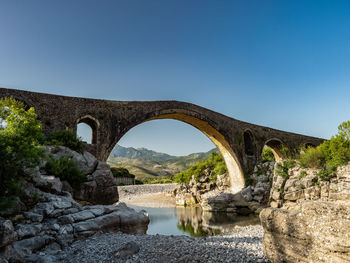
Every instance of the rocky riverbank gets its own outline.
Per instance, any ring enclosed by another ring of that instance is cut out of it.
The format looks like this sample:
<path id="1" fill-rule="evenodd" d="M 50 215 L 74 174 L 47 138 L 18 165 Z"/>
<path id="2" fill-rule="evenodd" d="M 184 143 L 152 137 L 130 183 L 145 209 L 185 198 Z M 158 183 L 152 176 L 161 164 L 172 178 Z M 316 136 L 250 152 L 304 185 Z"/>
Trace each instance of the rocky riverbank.
<path id="1" fill-rule="evenodd" d="M 193 238 L 184 236 L 144 235 L 131 235 L 120 233 L 105 233 L 93 236 L 86 239 L 80 240 L 55 255 L 46 255 L 46 258 L 52 260 L 46 262 L 69 262 L 73 263 L 116 262 L 154 263 L 173 262 L 240 262 L 244 263 L 255 262 L 269 262 L 262 252 L 262 239 L 263 233 L 262 226 L 253 226 L 239 227 L 233 231 L 221 235 L 204 238 Z"/>
<path id="2" fill-rule="evenodd" d="M 46 253 L 57 253 L 75 241 L 104 231 L 121 231 L 131 233 L 146 233 L 149 220 L 147 213 L 143 211 L 137 212 L 133 209 L 129 208 L 123 203 L 114 203 L 119 200 L 116 184 L 108 165 L 95 159 L 92 155 L 86 152 L 81 154 L 64 147 L 47 147 L 48 152 L 52 153 L 52 158 L 74 160 L 80 172 L 86 177 L 86 181 L 74 189 L 66 182 L 55 176 L 48 174 L 44 164 L 33 170 L 28 170 L 23 179 L 23 186 L 20 195 L 16 198 L 13 206 L 6 209 L 0 210 L 0 263 L 15 262 L 51 262 L 50 257 L 46 257 Z"/>
<path id="3" fill-rule="evenodd" d="M 237 193 L 233 194 L 232 189 L 231 180 L 228 174 L 217 175 L 217 179 L 214 181 L 210 179 L 212 176 L 212 171 L 207 169 L 197 178 L 193 175 L 189 183 L 181 185 L 173 191 L 176 199 L 176 204 L 184 206 L 200 206 L 206 211 L 226 212 L 241 215 L 247 215 L 253 213 L 259 214 L 262 208 L 267 206 L 273 176 L 274 162 L 266 162 L 255 165 L 253 173 L 249 177 L 249 185 Z"/>

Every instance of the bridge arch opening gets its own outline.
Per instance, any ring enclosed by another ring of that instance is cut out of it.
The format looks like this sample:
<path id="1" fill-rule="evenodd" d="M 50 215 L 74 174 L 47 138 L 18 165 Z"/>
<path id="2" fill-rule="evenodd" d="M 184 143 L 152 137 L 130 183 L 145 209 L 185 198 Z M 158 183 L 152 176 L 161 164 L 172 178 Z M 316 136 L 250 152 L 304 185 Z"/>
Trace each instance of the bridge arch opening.
<path id="1" fill-rule="evenodd" d="M 283 154 L 282 149 L 284 144 L 283 143 L 280 139 L 274 138 L 267 140 L 265 143 L 266 146 L 271 149 L 272 152 L 276 161 L 277 161 L 283 158 L 284 157 Z"/>
<path id="2" fill-rule="evenodd" d="M 98 120 L 93 117 L 89 115 L 85 115 L 77 120 L 77 136 L 81 137 L 81 138 L 89 144 L 97 144 L 98 140 L 97 136 L 97 132 L 99 125 L 99 124 Z"/>
<path id="3" fill-rule="evenodd" d="M 249 156 L 254 156 L 256 148 L 254 142 L 253 136 L 250 130 L 246 130 L 244 133 L 243 137 L 244 139 L 244 146 L 245 154 Z"/>
<path id="4" fill-rule="evenodd" d="M 181 110 L 177 110 L 177 113 L 173 113 L 153 114 L 157 116 L 147 118 L 133 125 L 126 130 L 119 139 L 117 139 L 111 147 L 110 153 L 114 147 L 122 136 L 128 131 L 132 128 L 142 123 L 154 120 L 165 119 L 171 119 L 180 121 L 188 124 L 196 128 L 209 138 L 217 148 L 224 158 L 230 179 L 231 183 L 231 189 L 233 193 L 239 192 L 245 185 L 245 181 L 243 171 L 240 163 L 238 158 L 236 154 L 226 139 L 224 135 L 214 128 L 208 122 L 201 119 L 196 116 L 192 116 L 186 112 L 181 112 Z"/>

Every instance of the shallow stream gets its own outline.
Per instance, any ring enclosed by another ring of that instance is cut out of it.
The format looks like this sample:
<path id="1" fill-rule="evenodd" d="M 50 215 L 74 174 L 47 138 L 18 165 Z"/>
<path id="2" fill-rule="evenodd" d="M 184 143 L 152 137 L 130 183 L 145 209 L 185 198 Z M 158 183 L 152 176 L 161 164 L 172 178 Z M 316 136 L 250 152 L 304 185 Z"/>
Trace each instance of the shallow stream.
<path id="1" fill-rule="evenodd" d="M 256 225 L 261 223 L 257 216 L 237 216 L 231 213 L 207 212 L 198 207 L 183 207 L 161 208 L 154 208 L 129 205 L 128 206 L 138 211 L 142 210 L 146 210 L 150 218 L 150 222 L 148 226 L 147 234 L 152 235 L 158 234 L 167 235 L 184 235 L 196 237 L 201 237 L 215 235 L 232 230 L 238 226 Z"/>

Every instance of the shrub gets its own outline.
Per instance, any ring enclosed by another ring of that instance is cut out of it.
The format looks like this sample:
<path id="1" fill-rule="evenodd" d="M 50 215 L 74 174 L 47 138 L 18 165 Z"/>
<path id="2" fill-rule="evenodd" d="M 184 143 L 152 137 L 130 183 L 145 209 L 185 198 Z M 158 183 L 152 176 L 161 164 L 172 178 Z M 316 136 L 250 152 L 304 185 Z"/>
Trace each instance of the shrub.
<path id="1" fill-rule="evenodd" d="M 190 181 L 193 175 L 195 176 L 195 180 L 198 182 L 200 178 L 204 175 L 204 170 L 208 169 L 211 171 L 209 180 L 212 181 L 216 181 L 218 175 L 222 174 L 227 173 L 227 169 L 223 157 L 219 154 L 215 152 L 213 152 L 207 160 L 200 161 L 193 165 L 187 170 L 177 174 L 174 177 L 175 182 L 182 184 L 188 184 Z"/>
<path id="2" fill-rule="evenodd" d="M 326 158 L 325 160 L 326 157 L 324 152 L 318 148 L 308 147 L 310 148 L 305 149 L 305 147 L 302 151 L 304 152 L 299 156 L 299 162 L 301 167 L 305 168 L 309 167 L 310 168 L 317 168 L 321 167 L 325 164 Z"/>
<path id="3" fill-rule="evenodd" d="M 307 176 L 307 173 L 304 171 L 302 171 L 298 177 L 298 179 L 301 179 Z"/>
<path id="4" fill-rule="evenodd" d="M 338 128 L 338 134 L 332 137 L 329 141 L 325 141 L 320 145 L 315 148 L 304 148 L 298 159 L 299 159 L 300 165 L 303 167 L 317 168 L 322 169 L 319 173 L 318 177 L 322 180 L 329 180 L 335 172 L 337 167 L 347 164 L 350 160 L 350 141 L 349 137 L 350 133 L 350 121 L 341 123 Z"/>
<path id="5" fill-rule="evenodd" d="M 76 136 L 76 134 L 69 130 L 58 130 L 60 131 L 55 131 L 47 135 L 45 142 L 45 144 L 50 145 L 64 146 L 69 148 L 77 152 L 83 153 L 85 149 L 86 145 L 80 138 Z"/>
<path id="6" fill-rule="evenodd" d="M 277 162 L 276 171 L 277 174 L 285 179 L 287 179 L 289 176 L 288 171 L 295 166 L 295 161 L 291 159 L 286 159 L 288 160 L 283 160 L 282 162 L 278 163 Z"/>
<path id="7" fill-rule="evenodd" d="M 11 185 L 17 182 L 20 177 L 24 174 L 23 167 L 32 168 L 39 164 L 44 155 L 44 151 L 40 145 L 43 136 L 41 124 L 37 119 L 34 108 L 29 108 L 27 111 L 24 104 L 12 98 L 2 98 L 0 101 L 0 182 L 0 196 L 9 196 L 1 200 L 4 203 L 10 203 L 6 201 L 11 200 L 10 196 L 19 194 L 17 190 L 11 189 Z"/>
<path id="8" fill-rule="evenodd" d="M 162 177 L 164 178 L 154 179 L 150 179 L 145 182 L 145 184 L 168 184 L 173 183 L 173 181 L 170 177 L 166 178 Z"/>
<path id="9" fill-rule="evenodd" d="M 64 156 L 59 159 L 49 158 L 45 167 L 46 171 L 50 174 L 54 175 L 58 177 L 62 180 L 68 181 L 71 186 L 74 187 L 79 187 L 82 183 L 86 181 L 86 177 L 85 176 L 78 168 L 76 163 L 67 157 Z"/>
<path id="10" fill-rule="evenodd" d="M 262 153 L 262 161 L 263 163 L 268 162 L 274 162 L 275 160 L 275 159 L 274 155 L 271 149 L 270 148 L 264 147 Z"/>
<path id="11" fill-rule="evenodd" d="M 126 168 L 122 167 L 111 167 L 111 170 L 114 177 L 122 177 L 135 178 L 135 175 L 131 174 L 130 173 Z"/>

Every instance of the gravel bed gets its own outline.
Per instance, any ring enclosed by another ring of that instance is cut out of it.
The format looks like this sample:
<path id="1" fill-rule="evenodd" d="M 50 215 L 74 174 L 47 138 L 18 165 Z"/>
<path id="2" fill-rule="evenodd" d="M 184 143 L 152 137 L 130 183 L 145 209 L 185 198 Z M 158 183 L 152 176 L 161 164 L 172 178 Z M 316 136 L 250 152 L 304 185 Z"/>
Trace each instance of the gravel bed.
<path id="1" fill-rule="evenodd" d="M 262 242 L 263 230 L 260 225 L 239 227 L 235 230 L 217 236 L 196 238 L 184 236 L 146 235 L 131 235 L 118 232 L 116 233 L 104 233 L 81 240 L 77 241 L 53 258 L 54 262 L 90 263 L 105 262 L 150 262 L 154 263 L 189 262 L 240 262 L 244 263 L 249 262 L 269 262 L 264 256 L 262 249 Z"/>

